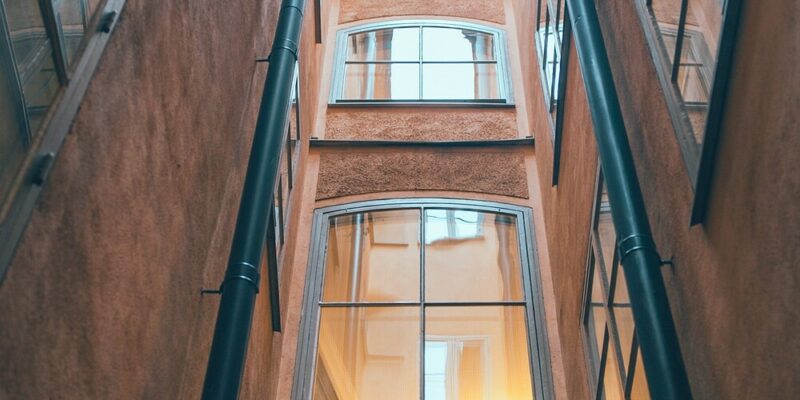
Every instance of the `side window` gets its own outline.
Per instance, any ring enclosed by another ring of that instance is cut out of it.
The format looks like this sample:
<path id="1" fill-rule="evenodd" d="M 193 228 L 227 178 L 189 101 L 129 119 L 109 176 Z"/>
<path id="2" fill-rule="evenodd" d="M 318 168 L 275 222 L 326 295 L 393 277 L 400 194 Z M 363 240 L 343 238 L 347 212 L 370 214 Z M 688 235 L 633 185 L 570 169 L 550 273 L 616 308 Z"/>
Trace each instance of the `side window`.
<path id="1" fill-rule="evenodd" d="M 331 97 L 331 103 L 386 102 L 510 102 L 510 91 L 506 72 L 504 44 L 501 32 L 481 26 L 441 21 L 404 21 L 371 25 L 340 32 L 338 36 L 336 71 Z"/>
<path id="2" fill-rule="evenodd" d="M 625 278 L 616 248 L 617 238 L 613 222 L 605 184 L 600 173 L 598 184 L 599 192 L 596 200 L 594 217 L 590 238 L 590 245 L 586 277 L 584 306 L 582 322 L 584 330 L 584 342 L 587 353 L 588 369 L 593 385 L 592 389 L 593 399 L 622 400 L 642 400 L 650 398 L 644 367 L 636 337 L 634 321 Z"/>
<path id="3" fill-rule="evenodd" d="M 347 398 L 422 399 L 467 398 L 518 399 L 545 398 L 549 386 L 549 369 L 545 353 L 542 321 L 537 296 L 532 295 L 533 286 L 524 225 L 529 219 L 520 210 L 444 203 L 424 203 L 372 209 L 368 206 L 357 212 L 343 208 L 318 215 L 318 252 L 309 274 L 303 324 L 298 352 L 294 399 L 343 399 Z"/>
<path id="4" fill-rule="evenodd" d="M 560 166 L 560 148 L 562 140 L 567 69 L 569 62 L 569 51 L 571 36 L 571 28 L 565 0 L 537 0 L 537 5 L 535 39 L 543 92 L 549 118 L 550 132 L 554 149 L 552 185 L 557 185 Z"/>

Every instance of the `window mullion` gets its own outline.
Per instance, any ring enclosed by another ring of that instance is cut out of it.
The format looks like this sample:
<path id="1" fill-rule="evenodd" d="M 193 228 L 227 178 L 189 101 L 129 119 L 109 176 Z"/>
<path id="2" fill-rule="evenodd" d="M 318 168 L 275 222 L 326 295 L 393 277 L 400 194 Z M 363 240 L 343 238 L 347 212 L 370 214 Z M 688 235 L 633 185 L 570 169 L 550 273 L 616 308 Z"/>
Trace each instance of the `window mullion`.
<path id="1" fill-rule="evenodd" d="M 686 25 L 688 6 L 688 0 L 682 0 L 677 34 L 676 38 L 675 49 L 672 66 L 671 75 L 671 80 L 676 83 L 680 67 L 680 62 Z"/>
<path id="2" fill-rule="evenodd" d="M 39 0 L 41 10 L 46 32 L 51 41 L 54 59 L 55 69 L 61 85 L 66 86 L 69 82 L 69 78 L 67 70 L 66 50 L 66 46 L 63 39 L 63 34 L 60 22 L 59 17 L 54 8 L 52 0 Z"/>
<path id="3" fill-rule="evenodd" d="M 420 306 L 420 355 L 419 359 L 420 365 L 420 399 L 424 399 L 425 381 L 425 273 L 425 251 L 426 247 L 425 236 L 425 226 L 426 222 L 425 213 L 425 207 L 421 207 L 419 215 L 420 217 L 420 222 L 418 235 L 420 243 L 420 262 L 419 266 L 420 270 L 419 274 L 420 278 L 419 286 L 420 290 L 419 298 Z M 420 28 L 420 46 L 421 42 L 422 32 Z M 421 45 L 420 50 L 421 53 Z"/>

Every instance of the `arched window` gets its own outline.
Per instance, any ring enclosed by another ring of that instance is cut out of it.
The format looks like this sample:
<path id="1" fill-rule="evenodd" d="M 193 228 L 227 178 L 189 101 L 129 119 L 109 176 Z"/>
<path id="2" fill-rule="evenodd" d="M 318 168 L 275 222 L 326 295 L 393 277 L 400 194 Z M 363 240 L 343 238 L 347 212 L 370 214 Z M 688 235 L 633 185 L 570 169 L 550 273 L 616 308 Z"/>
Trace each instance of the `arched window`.
<path id="1" fill-rule="evenodd" d="M 334 81 L 330 99 L 332 103 L 383 102 L 467 102 L 506 103 L 511 102 L 510 87 L 506 71 L 505 46 L 501 31 L 473 24 L 426 20 L 420 21 L 383 22 L 340 31 L 338 35 Z"/>
<path id="2" fill-rule="evenodd" d="M 366 399 L 420 399 L 433 400 L 463 398 L 498 399 L 551 399 L 550 375 L 538 277 L 531 238 L 529 209 L 485 202 L 427 199 L 390 201 L 374 201 L 327 208 L 316 211 L 313 248 L 306 283 L 306 291 L 295 373 L 293 400 Z"/>

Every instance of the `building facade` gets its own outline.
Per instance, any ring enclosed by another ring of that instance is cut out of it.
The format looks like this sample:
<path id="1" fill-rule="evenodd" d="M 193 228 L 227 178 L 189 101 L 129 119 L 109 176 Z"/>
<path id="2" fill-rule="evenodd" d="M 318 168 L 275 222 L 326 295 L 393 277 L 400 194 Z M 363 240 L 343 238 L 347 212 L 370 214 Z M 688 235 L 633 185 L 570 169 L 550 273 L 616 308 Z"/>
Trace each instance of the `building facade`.
<path id="1" fill-rule="evenodd" d="M 222 291 L 250 154 L 264 93 L 272 93 L 265 83 L 278 19 L 303 8 L 303 19 L 276 174 L 264 247 L 239 397 L 278 399 L 669 399 L 647 367 L 656 357 L 637 328 L 641 289 L 628 286 L 628 236 L 617 234 L 626 209 L 618 200 L 619 178 L 600 167 L 611 163 L 597 117 L 582 25 L 585 15 L 573 15 L 578 0 L 403 1 L 353 0 L 297 1 L 266 1 L 0 1 L 0 116 L 0 219 L 0 398 L 201 398 Z M 790 398 L 799 387 L 800 286 L 800 177 L 793 173 L 800 164 L 800 5 L 787 0 L 764 4 L 745 0 L 594 1 L 632 161 L 654 243 L 669 312 L 692 397 L 706 399 Z"/>

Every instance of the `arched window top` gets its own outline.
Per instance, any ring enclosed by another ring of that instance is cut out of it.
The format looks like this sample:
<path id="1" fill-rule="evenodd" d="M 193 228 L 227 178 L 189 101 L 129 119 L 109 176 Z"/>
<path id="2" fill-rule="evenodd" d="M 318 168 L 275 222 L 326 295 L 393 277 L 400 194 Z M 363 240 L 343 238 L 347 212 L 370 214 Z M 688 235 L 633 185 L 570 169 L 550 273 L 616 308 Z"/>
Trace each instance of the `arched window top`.
<path id="1" fill-rule="evenodd" d="M 509 82 L 507 77 L 504 38 L 500 30 L 480 25 L 450 21 L 428 20 L 404 20 L 362 25 L 340 31 L 338 35 L 335 75 L 331 96 L 331 103 L 386 102 L 409 102 L 413 103 L 446 102 L 508 103 L 511 99 Z"/>

